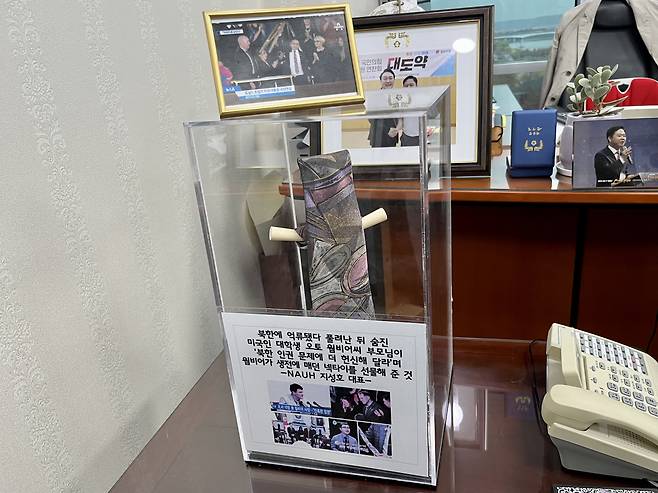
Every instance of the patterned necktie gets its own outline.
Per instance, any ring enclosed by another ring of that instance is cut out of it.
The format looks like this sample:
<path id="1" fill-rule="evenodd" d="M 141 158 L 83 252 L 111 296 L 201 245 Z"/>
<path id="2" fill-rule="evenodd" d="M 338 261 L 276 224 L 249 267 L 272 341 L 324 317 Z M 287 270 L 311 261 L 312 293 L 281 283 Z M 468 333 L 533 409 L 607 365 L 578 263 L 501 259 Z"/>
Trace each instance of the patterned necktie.
<path id="1" fill-rule="evenodd" d="M 306 223 L 299 231 L 307 244 L 312 309 L 316 311 L 334 312 L 348 318 L 373 318 L 374 310 L 368 273 L 367 255 L 361 217 L 353 183 L 351 158 L 347 149 L 333 153 L 298 159 L 305 199 Z"/>

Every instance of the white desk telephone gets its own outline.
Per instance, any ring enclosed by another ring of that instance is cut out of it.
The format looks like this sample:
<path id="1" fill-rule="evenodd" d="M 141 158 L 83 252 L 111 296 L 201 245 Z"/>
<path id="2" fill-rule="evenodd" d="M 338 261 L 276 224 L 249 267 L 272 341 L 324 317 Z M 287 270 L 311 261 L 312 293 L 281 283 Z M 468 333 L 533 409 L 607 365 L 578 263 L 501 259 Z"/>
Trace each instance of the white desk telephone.
<path id="1" fill-rule="evenodd" d="M 549 436 L 558 449 L 563 467 L 569 469 L 623 477 L 658 480 L 658 363 L 649 355 L 607 339 L 560 324 L 552 324 L 547 340 L 547 392 L 542 404 L 542 416 L 548 427 Z"/>

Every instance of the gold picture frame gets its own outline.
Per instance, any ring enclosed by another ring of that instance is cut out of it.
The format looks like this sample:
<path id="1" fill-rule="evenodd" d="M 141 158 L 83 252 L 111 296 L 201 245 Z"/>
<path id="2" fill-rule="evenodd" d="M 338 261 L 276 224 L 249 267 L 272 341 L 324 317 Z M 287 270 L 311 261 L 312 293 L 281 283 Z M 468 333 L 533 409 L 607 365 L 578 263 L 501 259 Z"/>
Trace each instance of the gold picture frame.
<path id="1" fill-rule="evenodd" d="M 350 8 L 347 3 L 334 5 L 203 13 L 219 108 L 220 118 L 360 103 L 364 102 L 364 91 L 360 73 Z"/>

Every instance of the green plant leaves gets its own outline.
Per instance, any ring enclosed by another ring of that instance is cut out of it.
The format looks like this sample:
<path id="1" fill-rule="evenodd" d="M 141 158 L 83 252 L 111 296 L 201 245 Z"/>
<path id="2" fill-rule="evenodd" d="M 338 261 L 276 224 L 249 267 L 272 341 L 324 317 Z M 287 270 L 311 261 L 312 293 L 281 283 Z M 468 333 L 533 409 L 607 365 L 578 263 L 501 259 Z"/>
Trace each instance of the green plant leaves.
<path id="1" fill-rule="evenodd" d="M 590 82 L 590 86 L 597 87 L 595 86 L 600 86 L 602 82 L 601 77 L 601 73 L 597 73 L 591 77 Z"/>
<path id="2" fill-rule="evenodd" d="M 566 106 L 571 111 L 577 111 L 582 115 L 590 114 L 594 115 L 602 113 L 606 107 L 617 104 L 622 100 L 606 103 L 602 102 L 605 97 L 616 82 L 610 80 L 618 68 L 618 64 L 611 68 L 610 65 L 599 66 L 595 69 L 591 67 L 586 67 L 587 77 L 583 74 L 577 74 L 572 81 L 566 84 L 566 93 L 571 103 Z M 588 112 L 584 111 L 584 102 L 586 98 L 590 98 L 594 105 L 594 110 Z"/>
<path id="3" fill-rule="evenodd" d="M 606 84 L 607 85 L 597 87 L 593 89 L 593 95 L 594 93 L 593 99 L 595 99 L 602 100 L 609 91 L 610 90 L 610 86 Z"/>

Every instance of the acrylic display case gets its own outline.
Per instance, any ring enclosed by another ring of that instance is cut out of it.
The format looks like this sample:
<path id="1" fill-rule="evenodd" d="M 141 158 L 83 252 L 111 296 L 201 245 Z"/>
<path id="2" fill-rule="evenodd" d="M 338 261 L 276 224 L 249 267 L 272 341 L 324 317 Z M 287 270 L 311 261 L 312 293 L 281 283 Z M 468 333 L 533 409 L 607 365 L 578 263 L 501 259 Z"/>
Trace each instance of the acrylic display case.
<path id="1" fill-rule="evenodd" d="M 243 456 L 246 461 L 435 485 L 447 420 L 452 361 L 450 234 L 450 151 L 451 133 L 449 92 L 442 87 L 381 90 L 366 93 L 366 104 L 311 112 L 295 112 L 210 122 L 189 122 L 185 125 L 218 311 L 224 333 L 226 355 Z M 404 133 L 404 146 L 375 147 L 393 143 Z"/>

